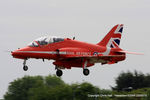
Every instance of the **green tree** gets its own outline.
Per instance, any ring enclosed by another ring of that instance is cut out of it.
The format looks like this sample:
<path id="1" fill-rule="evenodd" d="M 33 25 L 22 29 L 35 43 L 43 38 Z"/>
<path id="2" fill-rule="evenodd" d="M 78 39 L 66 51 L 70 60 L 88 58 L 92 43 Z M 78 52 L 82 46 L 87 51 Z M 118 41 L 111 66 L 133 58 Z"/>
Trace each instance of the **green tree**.
<path id="1" fill-rule="evenodd" d="M 43 78 L 40 76 L 33 77 L 29 76 L 26 76 L 20 79 L 18 79 L 10 83 L 10 86 L 8 87 L 8 91 L 4 96 L 5 100 L 27 100 L 28 94 L 28 92 L 27 91 L 31 88 L 35 87 L 39 87 L 43 85 L 44 84 L 43 82 Z"/>
<path id="2" fill-rule="evenodd" d="M 46 87 L 35 88 L 29 89 L 31 90 L 27 93 L 29 93 L 29 97 L 28 100 L 68 100 L 72 98 L 71 92 L 71 88 L 67 85 L 63 85 L 63 87 L 61 84 L 60 86 L 50 87 L 44 86 Z"/>
<path id="3" fill-rule="evenodd" d="M 147 92 L 147 96 L 146 100 L 150 100 L 150 88 Z"/>
<path id="4" fill-rule="evenodd" d="M 131 72 L 127 72 L 127 73 L 122 72 L 117 78 L 116 81 L 117 86 L 114 88 L 120 91 L 124 89 L 125 88 L 132 87 L 133 85 L 133 74 Z"/>
<path id="5" fill-rule="evenodd" d="M 88 94 L 98 94 L 100 90 L 96 87 L 91 84 L 86 82 L 79 84 L 72 84 L 70 85 L 65 83 L 61 78 L 57 77 L 54 75 L 52 76 L 50 75 L 45 77 L 37 76 L 26 76 L 22 78 L 20 78 L 10 83 L 9 87 L 8 88 L 8 92 L 4 95 L 4 99 L 7 100 L 73 100 L 82 100 L 84 99 L 89 100 L 93 100 L 96 98 L 90 98 L 89 99 Z"/>
<path id="6" fill-rule="evenodd" d="M 45 79 L 45 84 L 50 87 L 52 87 L 60 85 L 65 85 L 64 81 L 62 80 L 60 79 L 62 78 L 60 78 L 55 75 L 51 76 L 53 75 L 48 75 L 50 76 L 46 76 Z"/>
<path id="7" fill-rule="evenodd" d="M 150 74 L 147 74 L 144 80 L 144 83 L 145 87 L 150 87 Z"/>
<path id="8" fill-rule="evenodd" d="M 116 81 L 116 86 L 111 88 L 114 90 L 123 91 L 123 90 L 131 88 L 134 89 L 138 89 L 148 87 L 150 87 L 150 75 L 149 74 L 145 75 L 144 74 L 140 72 L 134 71 L 134 73 L 127 71 L 129 72 L 123 72 L 117 77 L 115 81 Z"/>
<path id="9" fill-rule="evenodd" d="M 88 97 L 88 95 L 95 95 L 100 93 L 100 89 L 97 87 L 92 85 L 92 84 L 85 82 L 81 84 L 72 84 L 71 88 L 72 86 L 72 90 L 73 98 L 75 100 L 85 100 L 83 99 L 88 100 L 93 100 L 96 98 L 91 97 L 93 98 Z"/>
<path id="10" fill-rule="evenodd" d="M 146 85 L 144 81 L 146 78 L 146 77 L 143 73 L 135 71 L 134 70 L 134 75 L 132 85 L 133 89 L 137 89 L 146 87 Z"/>
<path id="11" fill-rule="evenodd" d="M 8 88 L 8 92 L 6 92 L 6 94 L 4 96 L 5 100 L 28 100 L 29 98 L 29 96 L 31 96 L 32 91 L 39 90 L 35 92 L 38 92 L 39 95 L 40 93 L 43 94 L 45 93 L 45 90 L 50 89 L 48 88 L 62 85 L 66 84 L 61 80 L 61 79 L 55 76 L 52 76 L 50 75 L 46 77 L 38 76 L 26 76 L 22 78 L 16 80 L 10 83 L 9 87 Z"/>

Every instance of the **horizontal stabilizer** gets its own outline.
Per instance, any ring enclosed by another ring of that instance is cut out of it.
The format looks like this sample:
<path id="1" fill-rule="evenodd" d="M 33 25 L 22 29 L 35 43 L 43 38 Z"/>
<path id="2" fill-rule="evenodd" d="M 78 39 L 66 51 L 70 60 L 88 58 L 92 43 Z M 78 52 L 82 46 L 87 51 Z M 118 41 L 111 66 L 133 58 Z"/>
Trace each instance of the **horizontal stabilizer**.
<path id="1" fill-rule="evenodd" d="M 131 52 L 126 51 L 122 50 L 123 51 L 118 51 L 116 52 L 123 53 L 131 54 L 140 55 L 145 55 L 143 53 Z"/>

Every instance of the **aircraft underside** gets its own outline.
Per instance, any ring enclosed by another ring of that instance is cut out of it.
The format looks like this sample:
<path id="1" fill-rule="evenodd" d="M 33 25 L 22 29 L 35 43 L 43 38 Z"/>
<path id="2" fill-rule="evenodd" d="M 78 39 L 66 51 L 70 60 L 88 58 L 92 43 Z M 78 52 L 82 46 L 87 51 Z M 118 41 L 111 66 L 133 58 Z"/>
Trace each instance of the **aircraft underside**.
<path id="1" fill-rule="evenodd" d="M 56 73 L 57 76 L 62 76 L 62 73 L 63 75 L 62 69 L 71 69 L 73 67 L 79 68 L 83 68 L 83 74 L 87 76 L 90 72 L 87 68 L 88 67 L 92 66 L 96 63 L 101 63 L 102 65 L 105 64 L 113 64 L 125 59 L 125 55 L 122 59 L 118 58 L 120 59 L 115 59 L 117 58 L 114 59 L 111 57 L 103 59 L 97 58 L 89 58 L 91 59 L 87 58 L 89 59 L 84 58 L 80 58 L 64 59 L 60 59 L 54 60 L 53 64 L 55 65 L 55 69 L 57 70 Z M 23 66 L 24 71 L 27 71 L 28 69 L 27 64 L 26 66 L 26 61 L 29 59 L 24 59 Z M 44 59 L 43 60 L 44 62 Z"/>

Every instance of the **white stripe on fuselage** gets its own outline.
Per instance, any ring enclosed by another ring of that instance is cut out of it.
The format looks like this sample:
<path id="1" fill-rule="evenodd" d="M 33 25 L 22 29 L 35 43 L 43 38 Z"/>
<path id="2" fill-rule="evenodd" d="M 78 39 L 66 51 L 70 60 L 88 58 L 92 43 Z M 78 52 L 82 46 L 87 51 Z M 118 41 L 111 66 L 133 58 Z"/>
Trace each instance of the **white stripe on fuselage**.
<path id="1" fill-rule="evenodd" d="M 58 52 L 54 51 L 17 51 L 15 52 L 26 53 L 33 53 L 46 54 L 58 54 Z M 111 48 L 109 48 L 107 47 L 105 52 L 101 53 L 103 52 L 98 52 L 98 54 L 102 54 L 106 56 L 107 55 L 110 53 Z M 66 52 L 64 50 L 63 52 L 59 52 L 59 54 L 63 55 L 67 55 L 67 54 L 71 55 L 71 54 Z M 92 54 L 90 51 L 90 56 Z M 81 54 L 82 56 L 82 52 L 80 52 Z M 74 53 L 72 54 L 73 55 L 74 55 Z M 87 55 L 89 55 L 88 53 Z M 85 55 L 85 54 L 84 53 L 84 55 Z"/>
<path id="2" fill-rule="evenodd" d="M 49 51 L 51 52 L 45 51 L 17 51 L 15 52 L 27 53 L 37 53 L 50 54 L 57 54 L 57 52 L 55 51 Z"/>

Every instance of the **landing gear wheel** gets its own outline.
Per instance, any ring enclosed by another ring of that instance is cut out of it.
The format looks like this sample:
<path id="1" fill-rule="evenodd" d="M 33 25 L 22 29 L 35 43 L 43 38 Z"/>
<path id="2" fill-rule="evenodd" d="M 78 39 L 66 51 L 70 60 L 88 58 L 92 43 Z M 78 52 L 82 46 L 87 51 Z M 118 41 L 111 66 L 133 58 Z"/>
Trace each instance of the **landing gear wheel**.
<path id="1" fill-rule="evenodd" d="M 23 70 L 26 71 L 28 70 L 28 66 L 23 66 Z"/>
<path id="2" fill-rule="evenodd" d="M 84 68 L 83 73 L 85 76 L 89 75 L 89 73 L 90 73 L 88 69 L 85 69 Z"/>
<path id="3" fill-rule="evenodd" d="M 62 70 L 57 70 L 56 73 L 56 75 L 60 77 L 60 75 L 61 77 L 63 73 Z"/>

